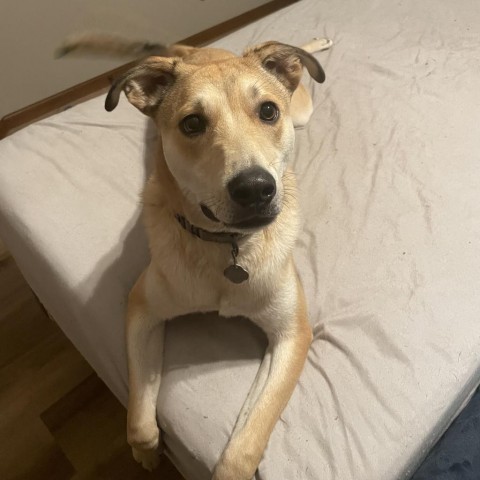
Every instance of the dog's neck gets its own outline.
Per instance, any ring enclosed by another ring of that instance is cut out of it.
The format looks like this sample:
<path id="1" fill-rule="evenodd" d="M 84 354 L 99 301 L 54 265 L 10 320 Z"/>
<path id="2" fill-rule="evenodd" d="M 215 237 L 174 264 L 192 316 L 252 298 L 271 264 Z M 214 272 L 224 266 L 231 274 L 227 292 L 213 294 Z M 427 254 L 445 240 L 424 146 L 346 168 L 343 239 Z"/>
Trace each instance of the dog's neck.
<path id="1" fill-rule="evenodd" d="M 238 241 L 248 236 L 248 234 L 244 234 L 231 232 L 211 232 L 195 226 L 190 223 L 183 215 L 176 214 L 175 217 L 180 225 L 187 231 L 193 235 L 204 241 L 229 244 L 231 247 L 231 253 L 233 264 L 230 264 L 224 271 L 224 276 L 232 282 L 238 284 L 248 280 L 249 276 L 248 271 L 237 263 L 237 258 L 239 254 L 239 250 Z"/>
<path id="2" fill-rule="evenodd" d="M 212 232 L 201 228 L 191 224 L 184 216 L 179 214 L 175 214 L 175 217 L 180 225 L 187 231 L 193 235 L 205 241 L 215 242 L 220 243 L 227 243 L 233 245 L 237 244 L 239 240 L 241 240 L 249 235 L 235 232 Z"/>

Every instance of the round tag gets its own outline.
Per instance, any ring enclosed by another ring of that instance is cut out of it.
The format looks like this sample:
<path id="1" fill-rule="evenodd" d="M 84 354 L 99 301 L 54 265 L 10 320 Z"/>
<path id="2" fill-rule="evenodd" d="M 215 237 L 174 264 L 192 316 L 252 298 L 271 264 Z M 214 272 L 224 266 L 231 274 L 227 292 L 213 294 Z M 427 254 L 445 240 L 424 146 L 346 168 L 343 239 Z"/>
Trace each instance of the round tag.
<path id="1" fill-rule="evenodd" d="M 238 284 L 239 284 L 249 279 L 249 273 L 245 269 L 238 265 L 229 265 L 224 271 L 224 276 L 232 282 Z"/>

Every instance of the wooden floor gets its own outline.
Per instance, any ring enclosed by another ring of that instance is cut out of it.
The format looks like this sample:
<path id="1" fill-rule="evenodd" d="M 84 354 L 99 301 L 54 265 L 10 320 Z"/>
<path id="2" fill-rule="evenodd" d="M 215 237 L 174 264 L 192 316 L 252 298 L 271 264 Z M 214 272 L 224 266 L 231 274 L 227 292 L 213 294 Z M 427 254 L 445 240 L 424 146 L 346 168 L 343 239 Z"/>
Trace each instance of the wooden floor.
<path id="1" fill-rule="evenodd" d="M 0 258 L 0 480 L 77 480 L 90 479 L 139 480 L 143 479 L 184 480 L 167 459 L 163 457 L 159 468 L 152 474 L 144 471 L 132 458 L 125 436 L 126 411 L 100 380 L 55 324 L 45 313 L 26 283 L 11 257 Z"/>

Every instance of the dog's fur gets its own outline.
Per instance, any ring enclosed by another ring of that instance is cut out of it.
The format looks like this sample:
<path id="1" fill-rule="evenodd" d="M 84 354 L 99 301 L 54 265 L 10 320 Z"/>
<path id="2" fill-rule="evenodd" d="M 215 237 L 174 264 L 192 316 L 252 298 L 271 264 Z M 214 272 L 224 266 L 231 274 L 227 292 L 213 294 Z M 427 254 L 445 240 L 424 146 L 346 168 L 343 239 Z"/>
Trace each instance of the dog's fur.
<path id="1" fill-rule="evenodd" d="M 293 263 L 292 252 L 299 228 L 295 178 L 288 166 L 294 147 L 294 125 L 305 125 L 313 111 L 308 91 L 299 83 L 304 65 L 314 79 L 324 81 L 324 72 L 310 52 L 326 49 L 332 44 L 323 38 L 301 49 L 271 41 L 247 50 L 241 58 L 223 50 L 209 48 L 201 49 L 179 45 L 160 50 L 163 56 L 149 57 L 118 80 L 111 88 L 106 103 L 107 110 L 115 109 L 123 90 L 131 103 L 155 121 L 160 137 L 155 168 L 144 191 L 144 217 L 151 250 L 151 262 L 129 294 L 127 314 L 127 345 L 129 374 L 128 437 L 135 459 L 149 470 L 157 464 L 160 437 L 156 419 L 156 407 L 162 367 L 162 352 L 165 322 L 178 316 L 193 312 L 218 311 L 223 317 L 245 315 L 265 331 L 270 343 L 227 445 L 213 472 L 213 480 L 249 480 L 253 477 L 274 426 L 290 397 L 302 370 L 312 337 L 307 315 L 304 293 Z M 275 179 L 276 193 L 266 211 L 246 210 L 235 203 L 229 195 L 228 184 L 235 176 L 254 167 L 260 167 Z M 236 285 L 224 277 L 223 271 L 231 262 L 231 247 L 227 244 L 203 241 L 181 227 L 174 215 L 181 214 L 192 224 L 211 232 L 238 232 L 248 235 L 240 242 L 239 262 L 250 274 L 248 281 Z M 190 114 L 201 115 L 206 122 L 204 132 L 188 137 L 178 125 Z M 265 102 L 274 102 L 280 115 L 273 123 L 259 119 L 259 108 Z M 99 41 L 83 45 L 103 49 Z M 212 213 L 211 219 L 201 210 L 202 204 Z M 267 217 L 255 227 L 255 218 L 262 215 Z M 81 42 L 66 48 L 70 51 L 82 46 Z M 133 49 L 137 52 L 141 44 L 136 43 Z"/>

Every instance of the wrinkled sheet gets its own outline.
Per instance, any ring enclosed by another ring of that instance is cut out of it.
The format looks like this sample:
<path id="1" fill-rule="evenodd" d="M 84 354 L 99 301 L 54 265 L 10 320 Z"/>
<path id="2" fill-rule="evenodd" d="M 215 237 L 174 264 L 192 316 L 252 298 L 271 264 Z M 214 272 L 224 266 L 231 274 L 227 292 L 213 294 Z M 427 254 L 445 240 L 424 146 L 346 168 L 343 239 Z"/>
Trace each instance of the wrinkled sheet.
<path id="1" fill-rule="evenodd" d="M 479 34 L 480 6 L 477 1 L 441 2 L 430 0 L 418 2 L 305 0 L 244 28 L 216 43 L 239 52 L 247 45 L 271 39 L 299 45 L 316 36 L 328 36 L 336 42 L 331 51 L 317 54 L 327 73 L 327 82 L 320 87 L 307 80 L 316 108 L 309 126 L 297 132 L 295 169 L 298 175 L 304 223 L 294 256 L 307 294 L 314 339 L 304 372 L 290 402 L 275 429 L 256 476 L 256 480 L 381 480 L 409 478 L 479 383 L 480 321 L 479 247 L 480 243 L 480 88 Z M 127 398 L 126 365 L 123 332 L 126 294 L 148 260 L 145 237 L 139 221 L 140 192 L 148 173 L 155 134 L 148 121 L 123 99 L 112 115 L 103 111 L 103 98 L 97 98 L 27 128 L 0 142 L 0 233 L 35 292 L 75 345 L 124 404 Z M 168 326 L 164 378 L 157 408 L 169 455 L 188 480 L 206 480 L 224 446 L 260 362 L 265 345 L 263 334 L 245 320 L 193 316 L 175 321 Z"/>

